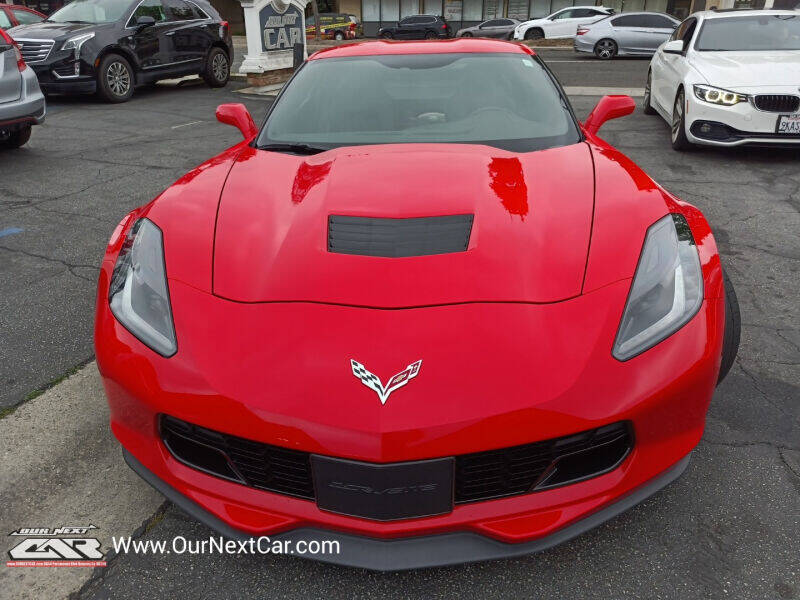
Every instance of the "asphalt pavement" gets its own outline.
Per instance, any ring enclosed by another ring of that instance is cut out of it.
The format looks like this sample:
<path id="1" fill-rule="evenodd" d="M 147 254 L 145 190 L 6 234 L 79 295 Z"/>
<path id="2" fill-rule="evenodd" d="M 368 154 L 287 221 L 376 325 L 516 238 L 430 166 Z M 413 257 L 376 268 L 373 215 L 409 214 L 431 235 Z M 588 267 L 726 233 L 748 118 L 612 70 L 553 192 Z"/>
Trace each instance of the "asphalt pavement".
<path id="1" fill-rule="evenodd" d="M 526 558 L 406 573 L 376 574 L 283 557 L 199 555 L 118 555 L 108 566 L 58 589 L 81 598 L 208 597 L 415 597 L 668 598 L 799 598 L 800 594 L 800 323 L 797 298 L 800 294 L 800 151 L 775 149 L 701 150 L 680 155 L 669 148 L 667 124 L 640 111 L 606 125 L 601 133 L 672 192 L 700 207 L 709 219 L 741 304 L 743 327 L 739 359 L 712 401 L 706 432 L 684 476 L 653 498 L 597 529 L 555 549 Z M 234 92 L 240 83 L 219 91 L 191 83 L 178 89 L 161 86 L 139 92 L 127 105 L 108 105 L 81 98 L 50 101 L 47 124 L 35 130 L 30 145 L 16 153 L 0 154 L 0 383 L 0 407 L 16 405 L 92 358 L 92 320 L 97 267 L 112 229 L 129 210 L 151 199 L 190 168 L 238 141 L 239 131 L 214 121 L 214 107 L 221 102 L 244 101 L 259 122 L 270 101 Z M 82 407 L 67 408 L 68 399 L 83 393 L 102 401 L 92 365 L 0 422 L 0 431 L 14 427 L 14 441 L 2 453 L 8 474 L 14 471 L 18 448 L 46 435 L 46 429 L 31 426 L 37 418 L 81 420 Z M 542 55 L 566 87 L 642 87 L 647 69 L 647 60 L 600 61 L 578 57 L 570 50 L 542 50 Z M 43 457 L 19 467 L 45 479 L 73 466 L 68 438 L 98 436 L 109 441 L 87 452 L 81 461 L 99 460 L 98 482 L 114 469 L 125 469 L 118 457 L 100 462 L 115 447 L 99 412 L 91 410 L 92 418 L 72 435 L 38 446 Z M 158 500 L 132 483 L 130 493 L 153 512 L 136 534 L 140 539 L 207 538 L 212 532 L 171 506 L 156 514 Z M 24 480 L 2 475 L 0 506 L 15 519 L 38 516 L 33 498 L 12 493 Z M 579 118 L 585 118 L 598 98 L 577 94 L 571 98 Z M 6 577 L 0 597 L 23 597 L 22 578 Z M 142 515 L 127 512 L 121 522 L 137 523 Z M 52 494 L 75 493 L 66 482 Z M 50 519 L 61 518 L 54 507 Z"/>

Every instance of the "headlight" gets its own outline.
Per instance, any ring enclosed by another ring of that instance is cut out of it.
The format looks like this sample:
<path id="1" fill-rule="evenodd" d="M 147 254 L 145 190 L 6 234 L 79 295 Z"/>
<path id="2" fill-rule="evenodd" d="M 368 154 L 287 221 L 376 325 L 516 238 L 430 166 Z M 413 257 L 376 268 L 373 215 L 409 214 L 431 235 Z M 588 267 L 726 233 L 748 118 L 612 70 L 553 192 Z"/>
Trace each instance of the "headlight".
<path id="1" fill-rule="evenodd" d="M 613 356 L 620 361 L 625 361 L 649 349 L 675 332 L 690 320 L 701 307 L 703 296 L 703 283 L 699 257 L 691 231 L 684 217 L 678 214 L 670 214 L 658 221 L 649 228 L 637 267 L 612 352 Z"/>
<path id="2" fill-rule="evenodd" d="M 695 96 L 699 99 L 709 103 L 728 106 L 732 106 L 740 102 L 746 102 L 749 96 L 726 90 L 710 86 L 702 85 L 694 85 L 694 90 Z"/>
<path id="3" fill-rule="evenodd" d="M 149 220 L 141 218 L 132 226 L 124 242 L 113 271 L 109 292 L 109 300 L 111 311 L 121 324 L 146 345 L 166 358 L 176 353 L 177 347 L 166 277 L 161 229 Z"/>
<path id="4" fill-rule="evenodd" d="M 81 46 L 87 41 L 95 37 L 95 33 L 87 33 L 68 39 L 63 45 L 61 49 L 62 51 L 69 50 L 73 50 L 75 61 L 79 58 Z"/>

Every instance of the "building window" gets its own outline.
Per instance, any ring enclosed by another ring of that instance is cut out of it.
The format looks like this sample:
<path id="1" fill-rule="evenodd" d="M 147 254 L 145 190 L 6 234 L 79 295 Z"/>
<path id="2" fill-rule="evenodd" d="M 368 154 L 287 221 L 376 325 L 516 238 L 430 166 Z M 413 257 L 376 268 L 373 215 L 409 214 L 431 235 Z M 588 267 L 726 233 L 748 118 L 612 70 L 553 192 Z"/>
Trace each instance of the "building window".
<path id="1" fill-rule="evenodd" d="M 400 0 L 400 19 L 410 15 L 414 15 L 419 14 L 419 0 Z"/>
<path id="2" fill-rule="evenodd" d="M 482 19 L 482 10 L 483 4 L 482 0 L 463 0 L 462 11 L 463 21 L 473 21 L 480 22 Z"/>
<path id="3" fill-rule="evenodd" d="M 390 22 L 395 22 L 399 20 L 399 0 L 380 0 L 381 4 L 381 20 L 383 23 Z"/>
<path id="4" fill-rule="evenodd" d="M 424 0 L 424 14 L 442 16 L 442 0 Z"/>
<path id="5" fill-rule="evenodd" d="M 378 0 L 362 0 L 362 21 L 369 22 L 380 22 L 380 5 Z"/>

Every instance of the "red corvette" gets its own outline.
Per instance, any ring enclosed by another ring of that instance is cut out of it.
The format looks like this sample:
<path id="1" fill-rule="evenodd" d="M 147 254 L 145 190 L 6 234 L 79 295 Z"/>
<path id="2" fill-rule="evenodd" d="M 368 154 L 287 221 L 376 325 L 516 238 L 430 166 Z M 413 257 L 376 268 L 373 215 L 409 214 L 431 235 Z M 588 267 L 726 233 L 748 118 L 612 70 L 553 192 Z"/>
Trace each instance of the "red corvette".
<path id="1" fill-rule="evenodd" d="M 313 558 L 383 571 L 521 555 L 550 547 L 601 523 L 659 490 L 681 474 L 702 434 L 714 387 L 730 367 L 738 347 L 738 307 L 709 226 L 699 210 L 667 193 L 626 157 L 595 135 L 603 122 L 634 111 L 630 97 L 604 97 L 584 123 L 578 122 L 562 89 L 542 61 L 527 47 L 500 41 L 459 39 L 445 42 L 371 42 L 334 48 L 312 55 L 283 90 L 259 132 L 243 105 L 222 105 L 216 116 L 241 130 L 246 140 L 190 172 L 149 204 L 127 215 L 113 233 L 102 266 L 97 299 L 96 352 L 111 410 L 111 426 L 131 467 L 177 505 L 226 536 L 285 541 L 338 540 L 340 552 Z"/>

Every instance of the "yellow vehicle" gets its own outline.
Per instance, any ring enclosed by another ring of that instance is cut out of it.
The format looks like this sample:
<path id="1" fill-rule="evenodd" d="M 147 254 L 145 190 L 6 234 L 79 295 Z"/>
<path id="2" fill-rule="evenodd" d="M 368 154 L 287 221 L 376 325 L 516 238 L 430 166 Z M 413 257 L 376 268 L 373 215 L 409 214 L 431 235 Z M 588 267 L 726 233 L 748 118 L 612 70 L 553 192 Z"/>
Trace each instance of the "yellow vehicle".
<path id="1" fill-rule="evenodd" d="M 353 39 L 363 36 L 363 27 L 355 16 L 342 13 L 319 13 L 320 29 L 320 35 L 322 39 L 333 39 L 338 40 Z M 314 38 L 316 25 L 314 16 L 310 16 L 306 18 L 306 34 L 307 38 Z"/>

